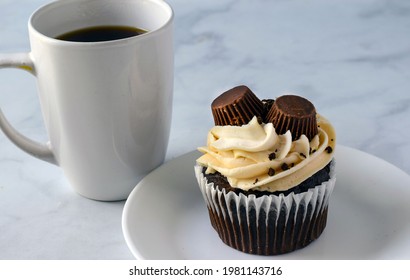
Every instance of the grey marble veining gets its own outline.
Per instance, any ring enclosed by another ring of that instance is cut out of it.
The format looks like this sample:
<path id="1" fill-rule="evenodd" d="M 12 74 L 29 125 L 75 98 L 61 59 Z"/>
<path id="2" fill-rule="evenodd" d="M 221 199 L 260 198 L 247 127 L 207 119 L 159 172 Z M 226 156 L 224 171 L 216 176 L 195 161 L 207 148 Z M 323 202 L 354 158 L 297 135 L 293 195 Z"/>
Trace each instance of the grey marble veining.
<path id="1" fill-rule="evenodd" d="M 333 1 L 317 0 L 306 1 L 260 0 L 218 0 L 203 1 L 169 0 L 175 12 L 175 87 L 172 124 L 167 161 L 205 144 L 207 132 L 213 123 L 210 107 L 212 100 L 223 91 L 240 84 L 246 84 L 261 98 L 274 98 L 285 92 L 292 92 L 306 97 L 314 103 L 318 111 L 332 121 L 337 131 L 339 144 L 352 147 L 374 155 L 410 174 L 410 2 L 403 0 L 337 0 Z M 124 241 L 121 230 L 121 216 L 124 202 L 106 203 L 87 200 L 74 193 L 58 168 L 28 156 L 16 148 L 0 132 L 0 259 L 128 259 L 133 258 Z M 1 69 L 0 74 L 0 106 L 11 122 L 24 134 L 40 141 L 47 139 L 38 103 L 34 77 L 20 71 Z M 42 0 L 0 0 L 0 52 L 29 52 L 27 21 L 32 11 L 48 1 Z"/>

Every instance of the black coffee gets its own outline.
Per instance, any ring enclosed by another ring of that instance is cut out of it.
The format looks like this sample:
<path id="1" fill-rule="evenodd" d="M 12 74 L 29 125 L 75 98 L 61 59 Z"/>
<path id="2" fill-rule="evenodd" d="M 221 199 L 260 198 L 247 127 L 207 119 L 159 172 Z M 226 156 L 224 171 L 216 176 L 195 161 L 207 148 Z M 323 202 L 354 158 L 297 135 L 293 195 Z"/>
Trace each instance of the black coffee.
<path id="1" fill-rule="evenodd" d="M 96 26 L 94 27 L 89 27 L 76 30 L 65 33 L 60 35 L 55 38 L 57 39 L 66 41 L 85 42 L 93 42 L 108 41 L 113 40 L 122 39 L 139 35 L 148 32 L 145 30 L 134 27 L 128 26 Z"/>

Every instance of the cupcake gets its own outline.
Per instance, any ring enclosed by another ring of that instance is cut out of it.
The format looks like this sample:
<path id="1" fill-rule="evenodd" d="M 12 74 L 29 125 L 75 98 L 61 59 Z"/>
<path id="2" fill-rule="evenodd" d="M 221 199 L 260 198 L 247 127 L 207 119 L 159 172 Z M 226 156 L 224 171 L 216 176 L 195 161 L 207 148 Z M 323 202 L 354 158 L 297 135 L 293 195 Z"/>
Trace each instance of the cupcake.
<path id="1" fill-rule="evenodd" d="M 334 155 L 336 141 L 334 129 L 327 119 L 317 113 L 313 104 L 305 98 L 295 95 L 283 95 L 274 100 L 260 100 L 247 86 L 239 86 L 225 92 L 215 99 L 211 106 L 215 125 L 208 133 L 207 146 L 197 148 L 203 155 L 196 160 L 195 174 L 209 212 L 210 222 L 223 242 L 233 248 L 250 254 L 267 255 L 277 255 L 293 251 L 305 247 L 320 236 L 326 226 L 329 200 L 336 181 Z"/>

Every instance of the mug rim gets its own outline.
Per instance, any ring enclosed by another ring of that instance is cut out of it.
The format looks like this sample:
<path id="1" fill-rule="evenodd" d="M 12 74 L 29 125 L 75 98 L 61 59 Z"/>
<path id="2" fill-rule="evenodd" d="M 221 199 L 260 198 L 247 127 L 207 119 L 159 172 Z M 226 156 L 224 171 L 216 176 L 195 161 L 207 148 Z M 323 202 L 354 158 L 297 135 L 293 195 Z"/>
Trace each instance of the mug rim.
<path id="1" fill-rule="evenodd" d="M 174 16 L 174 12 L 172 8 L 166 1 L 162 0 L 142 0 L 158 4 L 165 8 L 169 14 L 169 16 L 167 20 L 157 28 L 155 30 L 151 30 L 137 36 L 133 36 L 125 38 L 112 40 L 102 41 L 88 42 L 72 41 L 68 41 L 59 39 L 49 36 L 38 30 L 33 22 L 40 13 L 45 11 L 56 6 L 70 5 L 70 4 L 78 2 L 83 2 L 84 0 L 54 0 L 51 2 L 41 6 L 34 11 L 31 15 L 28 22 L 29 33 L 34 34 L 38 37 L 42 39 L 51 43 L 62 45 L 73 46 L 83 46 L 87 47 L 104 46 L 117 45 L 120 43 L 127 43 L 136 40 L 140 41 L 151 37 L 165 29 L 172 24 Z M 118 3 L 118 0 L 110 0 L 108 1 Z M 127 1 L 141 1 L 139 0 L 124 0 Z"/>

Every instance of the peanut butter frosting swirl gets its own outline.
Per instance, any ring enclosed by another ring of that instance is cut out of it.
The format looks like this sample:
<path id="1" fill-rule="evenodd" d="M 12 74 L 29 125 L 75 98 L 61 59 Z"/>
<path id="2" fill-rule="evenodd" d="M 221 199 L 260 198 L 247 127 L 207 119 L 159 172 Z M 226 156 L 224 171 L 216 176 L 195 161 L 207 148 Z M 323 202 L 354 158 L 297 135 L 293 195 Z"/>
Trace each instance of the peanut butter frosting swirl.
<path id="1" fill-rule="evenodd" d="M 287 190 L 299 184 L 327 165 L 332 160 L 336 142 L 335 130 L 328 120 L 317 113 L 318 133 L 311 141 L 304 135 L 293 141 L 290 130 L 283 134 L 277 134 L 272 123 L 259 123 L 255 116 L 248 124 L 240 126 L 215 126 L 208 132 L 207 146 L 197 149 L 204 154 L 197 160 L 197 164 L 206 167 L 206 174 L 213 173 L 217 171 L 226 177 L 232 187 L 239 188 L 246 191 L 251 189 L 270 192 Z"/>

